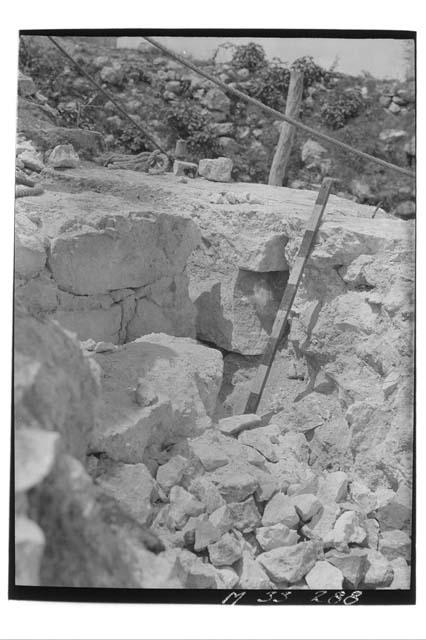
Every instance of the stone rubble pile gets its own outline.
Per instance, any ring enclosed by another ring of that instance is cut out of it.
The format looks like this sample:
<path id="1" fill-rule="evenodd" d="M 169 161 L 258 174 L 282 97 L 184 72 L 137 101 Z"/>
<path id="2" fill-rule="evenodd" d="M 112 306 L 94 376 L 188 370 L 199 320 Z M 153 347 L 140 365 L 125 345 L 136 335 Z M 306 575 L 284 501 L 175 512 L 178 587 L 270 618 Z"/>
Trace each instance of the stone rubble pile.
<path id="1" fill-rule="evenodd" d="M 182 588 L 240 588 L 351 589 L 394 588 L 395 579 L 400 588 L 408 588 L 409 580 L 411 507 L 409 489 L 403 485 L 398 492 L 389 491 L 386 496 L 370 491 L 361 481 L 352 481 L 344 471 L 313 474 L 308 465 L 309 446 L 303 434 L 283 433 L 274 422 L 262 427 L 259 416 L 232 416 L 213 424 L 199 436 L 180 440 L 155 459 L 138 455 L 130 465 L 127 453 L 115 454 L 113 460 L 97 453 L 92 465 L 92 474 L 97 484 L 142 525 L 149 524 L 166 549 L 158 555 L 171 567 L 177 567 L 178 579 Z M 128 444 L 134 450 L 133 438 Z"/>

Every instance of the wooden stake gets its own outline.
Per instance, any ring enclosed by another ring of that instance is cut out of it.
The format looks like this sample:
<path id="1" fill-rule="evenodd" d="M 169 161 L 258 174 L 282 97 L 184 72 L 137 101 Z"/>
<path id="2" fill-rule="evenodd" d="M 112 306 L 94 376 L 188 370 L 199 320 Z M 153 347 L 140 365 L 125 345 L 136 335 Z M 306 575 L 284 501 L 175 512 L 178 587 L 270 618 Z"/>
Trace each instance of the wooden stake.
<path id="1" fill-rule="evenodd" d="M 282 186 L 284 180 L 289 159 L 295 133 L 295 127 L 285 122 L 281 126 L 280 134 L 269 175 L 268 185 Z M 285 114 L 294 119 L 298 118 L 301 106 L 303 90 L 303 72 L 293 71 L 292 69 L 290 79 Z"/>
<path id="2" fill-rule="evenodd" d="M 273 327 L 262 360 L 252 384 L 250 393 L 244 410 L 244 414 L 256 413 L 264 390 L 279 343 L 284 333 L 289 314 L 308 258 L 327 203 L 333 179 L 325 177 L 315 203 L 312 215 L 306 227 L 300 247 L 288 280 L 286 288 L 274 321 Z"/>

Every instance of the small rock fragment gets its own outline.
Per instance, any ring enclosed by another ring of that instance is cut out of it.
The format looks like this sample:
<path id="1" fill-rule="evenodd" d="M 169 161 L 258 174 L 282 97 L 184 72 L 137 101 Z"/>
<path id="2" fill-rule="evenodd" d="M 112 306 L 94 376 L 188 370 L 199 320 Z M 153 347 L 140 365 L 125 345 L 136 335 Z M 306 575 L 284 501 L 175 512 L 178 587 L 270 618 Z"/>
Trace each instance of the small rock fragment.
<path id="1" fill-rule="evenodd" d="M 312 542 L 303 542 L 292 546 L 277 548 L 259 555 L 257 560 L 264 568 L 274 582 L 282 582 L 293 583 L 298 581 L 304 577 L 315 564 L 317 557 L 317 550 L 315 546 Z"/>
<path id="2" fill-rule="evenodd" d="M 369 566 L 367 555 L 367 550 L 359 549 L 351 549 L 350 553 L 343 553 L 336 551 L 331 551 L 326 554 L 325 559 L 340 570 L 344 577 L 344 587 L 357 588 L 364 578 Z"/>
<path id="3" fill-rule="evenodd" d="M 241 589 L 269 589 L 275 587 L 258 560 L 253 558 L 249 552 L 245 551 L 239 565 L 239 572 L 240 576 L 238 586 Z"/>
<path id="4" fill-rule="evenodd" d="M 242 502 L 228 503 L 229 510 L 230 509 L 233 527 L 244 533 L 248 533 L 254 530 L 259 525 L 261 517 L 253 498 L 252 496 Z"/>
<path id="5" fill-rule="evenodd" d="M 95 353 L 104 353 L 117 351 L 118 349 L 117 345 L 114 345 L 113 343 L 101 341 L 101 342 L 96 343 L 95 347 L 94 349 Z"/>
<path id="6" fill-rule="evenodd" d="M 218 182 L 231 182 L 231 174 L 233 163 L 231 159 L 224 157 L 220 157 L 216 159 L 203 159 L 199 161 L 198 170 L 199 175 L 206 178 L 208 180 Z"/>
<path id="7" fill-rule="evenodd" d="M 400 557 L 394 559 L 390 562 L 393 572 L 393 579 L 388 589 L 410 589 L 411 581 L 411 571 L 405 559 Z"/>
<path id="8" fill-rule="evenodd" d="M 220 493 L 227 502 L 240 502 L 244 500 L 249 496 L 255 492 L 258 487 L 258 483 L 257 479 L 248 473 L 230 470 L 228 471 L 225 469 L 220 475 L 216 476 L 218 489 Z"/>
<path id="9" fill-rule="evenodd" d="M 239 542 L 231 533 L 226 533 L 216 542 L 208 546 L 208 550 L 211 563 L 216 566 L 222 566 L 231 565 L 242 557 L 242 550 Z"/>
<path id="10" fill-rule="evenodd" d="M 379 542 L 379 536 L 380 526 L 377 520 L 373 518 L 370 518 L 365 521 L 365 526 L 367 535 L 366 542 L 368 547 L 377 551 Z"/>
<path id="11" fill-rule="evenodd" d="M 347 497 L 348 479 L 346 472 L 337 471 L 329 473 L 323 478 L 320 479 L 320 484 L 317 496 L 324 504 L 343 501 Z"/>
<path id="12" fill-rule="evenodd" d="M 50 154 L 48 158 L 48 164 L 55 168 L 74 168 L 78 166 L 80 160 L 78 155 L 71 144 L 64 144 L 62 145 L 57 145 Z"/>
<path id="13" fill-rule="evenodd" d="M 191 494 L 183 488 L 178 486 L 173 486 L 170 491 L 170 504 L 169 517 L 170 521 L 175 528 L 179 529 L 183 527 L 189 516 L 195 517 L 202 514 L 205 509 L 204 505 L 200 502 Z"/>
<path id="14" fill-rule="evenodd" d="M 300 518 L 303 522 L 307 522 L 313 518 L 322 508 L 322 503 L 318 500 L 316 496 L 312 494 L 301 494 L 293 497 L 293 503 L 296 511 Z"/>
<path id="15" fill-rule="evenodd" d="M 389 560 L 384 557 L 379 551 L 369 550 L 367 556 L 368 561 L 370 563 L 366 574 L 363 580 L 363 587 L 373 589 L 386 587 L 390 585 L 393 579 L 393 570 Z"/>
<path id="16" fill-rule="evenodd" d="M 269 551 L 279 547 L 295 545 L 298 541 L 298 536 L 295 530 L 291 529 L 283 524 L 279 523 L 266 527 L 258 528 L 255 533 L 257 541 L 264 551 Z"/>
<path id="17" fill-rule="evenodd" d="M 151 500 L 153 496 L 155 482 L 144 463 L 132 464 L 117 463 L 111 461 L 102 471 L 102 473 L 96 478 L 96 482 L 103 492 L 112 497 L 117 501 L 123 511 L 132 517 L 143 526 L 148 522 L 152 512 L 152 507 Z"/>
<path id="18" fill-rule="evenodd" d="M 166 493 L 174 486 L 179 484 L 188 465 L 188 460 L 182 456 L 178 455 L 172 458 L 165 464 L 160 466 L 158 469 L 156 478 L 159 485 Z"/>
<path id="19" fill-rule="evenodd" d="M 173 171 L 174 175 L 178 176 L 185 176 L 193 178 L 197 177 L 198 168 L 197 164 L 189 162 L 179 160 L 175 160 L 173 166 Z"/>
<path id="20" fill-rule="evenodd" d="M 381 533 L 379 540 L 379 550 L 388 560 L 392 560 L 396 558 L 401 557 L 409 561 L 411 557 L 411 541 L 408 535 L 404 531 L 396 530 L 389 530 Z"/>
<path id="21" fill-rule="evenodd" d="M 273 435 L 271 439 L 271 431 L 277 435 L 279 435 L 279 429 L 274 425 L 270 425 L 268 426 L 255 428 L 241 433 L 238 438 L 238 441 L 255 449 L 271 462 L 278 462 L 278 456 L 272 443 Z M 277 443 L 278 439 L 275 439 L 275 443 Z"/>
<path id="22" fill-rule="evenodd" d="M 292 499 L 282 493 L 276 493 L 267 504 L 263 513 L 262 522 L 263 526 L 273 525 L 279 523 L 284 524 L 290 528 L 296 528 L 299 522 L 299 517 L 295 509 Z"/>
<path id="23" fill-rule="evenodd" d="M 366 531 L 361 525 L 360 519 L 358 515 L 355 511 L 346 511 L 336 521 L 333 532 L 334 545 L 336 549 L 347 552 L 349 543 L 361 544 L 366 540 Z"/>
<path id="24" fill-rule="evenodd" d="M 245 430 L 252 429 L 261 425 L 261 419 L 255 414 L 246 414 L 244 415 L 239 415 L 233 416 L 219 420 L 218 427 L 221 432 L 227 435 L 232 435 L 237 436 L 241 432 Z"/>
<path id="25" fill-rule="evenodd" d="M 326 561 L 318 561 L 309 572 L 304 576 L 308 587 L 313 590 L 322 589 L 341 589 L 343 584 L 343 579 L 344 577 L 341 571 L 336 567 Z"/>
<path id="26" fill-rule="evenodd" d="M 362 483 L 358 481 L 351 482 L 350 490 L 352 498 L 356 504 L 360 507 L 365 514 L 371 513 L 375 509 L 377 505 L 377 500 L 375 494 L 369 490 L 367 486 Z"/>
<path id="27" fill-rule="evenodd" d="M 215 485 L 205 477 L 198 477 L 193 480 L 189 488 L 190 492 L 194 494 L 205 506 L 208 514 L 211 514 L 225 504 L 225 502 Z"/>
<path id="28" fill-rule="evenodd" d="M 326 504 L 312 519 L 308 526 L 312 536 L 327 540 L 330 535 L 333 539 L 333 535 L 332 531 L 336 521 L 340 513 L 340 507 L 336 504 Z M 306 524 L 304 528 L 306 528 Z"/>
<path id="29" fill-rule="evenodd" d="M 377 510 L 376 517 L 380 525 L 382 531 L 394 529 L 406 529 L 410 530 L 411 526 L 412 500 L 412 491 L 405 485 L 401 485 L 390 501 L 385 505 Z"/>
<path id="30" fill-rule="evenodd" d="M 229 505 L 224 505 L 216 510 L 210 515 L 209 520 L 216 528 L 220 530 L 222 534 L 230 530 L 233 526 L 233 515 Z"/>
<path id="31" fill-rule="evenodd" d="M 237 572 L 231 567 L 227 566 L 224 566 L 217 569 L 220 579 L 223 584 L 218 588 L 226 589 L 230 589 L 234 588 L 237 584 L 239 580 L 239 576 Z"/>
<path id="32" fill-rule="evenodd" d="M 19 155 L 19 159 L 23 162 L 26 168 L 32 171 L 40 172 L 44 169 L 44 165 L 38 153 L 36 153 L 29 150 L 25 150 Z"/>
<path id="33" fill-rule="evenodd" d="M 195 535 L 194 542 L 194 550 L 198 552 L 206 548 L 211 544 L 216 542 L 223 535 L 222 531 L 218 528 L 214 526 L 210 520 L 206 520 L 197 523 L 194 530 Z"/>
<path id="34" fill-rule="evenodd" d="M 229 461 L 229 459 L 225 452 L 220 445 L 215 442 L 208 440 L 203 436 L 190 441 L 189 445 L 192 452 L 201 462 L 206 471 L 213 471 L 220 467 L 227 465 Z"/>

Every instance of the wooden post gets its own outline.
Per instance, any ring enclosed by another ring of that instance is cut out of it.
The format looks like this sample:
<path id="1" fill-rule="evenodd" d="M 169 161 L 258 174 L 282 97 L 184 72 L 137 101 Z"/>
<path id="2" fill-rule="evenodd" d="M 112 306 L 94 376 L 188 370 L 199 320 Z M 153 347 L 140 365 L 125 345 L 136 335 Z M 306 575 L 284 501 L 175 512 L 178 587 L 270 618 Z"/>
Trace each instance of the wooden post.
<path id="1" fill-rule="evenodd" d="M 282 186 L 284 179 L 295 133 L 295 127 L 285 122 L 283 122 L 270 171 L 268 185 Z M 303 87 L 303 72 L 293 71 L 292 69 L 290 79 L 285 114 L 293 118 L 298 118 L 302 101 Z"/>

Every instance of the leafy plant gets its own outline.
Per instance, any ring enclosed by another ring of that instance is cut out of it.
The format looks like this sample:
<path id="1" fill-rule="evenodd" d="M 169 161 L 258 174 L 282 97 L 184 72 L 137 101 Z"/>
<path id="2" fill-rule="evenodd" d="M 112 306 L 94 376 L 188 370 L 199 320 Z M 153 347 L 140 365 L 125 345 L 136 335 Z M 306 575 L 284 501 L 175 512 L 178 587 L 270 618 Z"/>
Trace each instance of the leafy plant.
<path id="1" fill-rule="evenodd" d="M 261 70 L 258 83 L 259 87 L 256 96 L 259 100 L 271 108 L 280 109 L 285 106 L 286 98 L 290 80 L 290 71 L 285 67 L 279 64 L 272 64 L 265 67 Z"/>
<path id="2" fill-rule="evenodd" d="M 291 67 L 292 70 L 304 72 L 304 90 L 316 83 L 322 83 L 327 84 L 330 77 L 330 73 L 320 66 L 315 63 L 312 56 L 302 56 L 294 61 Z"/>
<path id="3" fill-rule="evenodd" d="M 217 155 L 219 148 L 215 137 L 208 129 L 209 120 L 204 114 L 200 106 L 191 99 L 186 99 L 172 105 L 166 117 L 167 125 L 173 130 L 175 139 L 180 138 L 187 140 L 189 150 L 197 159 L 205 155 Z"/>
<path id="4" fill-rule="evenodd" d="M 253 42 L 251 42 L 246 45 L 237 46 L 231 61 L 231 65 L 236 69 L 246 68 L 251 72 L 257 71 L 267 64 L 265 52 L 262 46 Z"/>
<path id="5" fill-rule="evenodd" d="M 363 105 L 363 101 L 359 93 L 354 91 L 341 93 L 335 92 L 333 96 L 322 105 L 321 110 L 321 115 L 325 123 L 333 129 L 338 129 L 344 126 L 349 119 L 359 114 Z"/>

